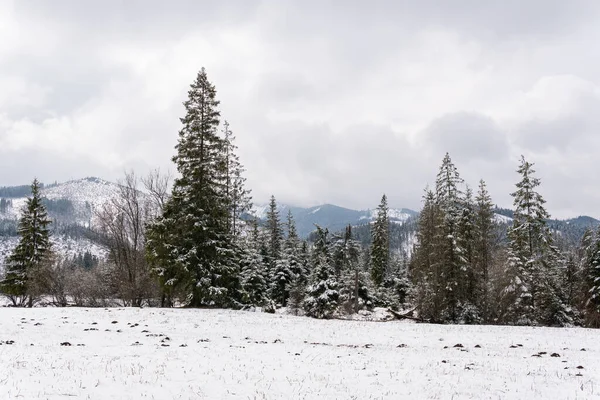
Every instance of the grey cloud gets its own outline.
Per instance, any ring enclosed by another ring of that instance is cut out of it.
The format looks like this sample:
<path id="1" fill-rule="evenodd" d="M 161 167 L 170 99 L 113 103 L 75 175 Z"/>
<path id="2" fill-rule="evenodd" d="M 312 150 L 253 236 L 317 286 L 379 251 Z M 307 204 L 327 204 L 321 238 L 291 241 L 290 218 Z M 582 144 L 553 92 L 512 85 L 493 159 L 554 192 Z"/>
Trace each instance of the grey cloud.
<path id="1" fill-rule="evenodd" d="M 104 179 L 114 179 L 120 176 L 122 171 L 110 171 L 108 174 L 104 167 L 83 156 L 73 155 L 67 156 L 38 149 L 30 149 L 32 148 L 15 151 L 0 151 L 0 186 L 20 185 L 29 184 L 35 177 L 45 183 L 81 178 L 91 176 L 98 176 L 100 171 L 108 176 Z"/>
<path id="2" fill-rule="evenodd" d="M 418 207 L 420 200 L 413 195 L 419 193 L 424 186 L 426 174 L 434 172 L 434 168 L 425 168 L 405 138 L 397 134 L 388 127 L 371 124 L 361 124 L 352 126 L 341 132 L 335 132 L 325 125 L 309 125 L 296 120 L 293 124 L 272 126 L 271 133 L 262 138 L 269 145 L 260 147 L 259 153 L 253 155 L 278 172 L 285 171 L 301 171 L 298 175 L 287 173 L 285 185 L 280 182 L 272 182 L 272 186 L 254 190 L 256 197 L 264 199 L 270 193 L 274 193 L 282 201 L 311 206 L 317 202 L 335 203 L 348 207 L 363 208 L 376 206 L 382 193 L 387 193 L 391 204 L 397 206 Z M 248 171 L 253 181 L 261 179 L 254 174 L 262 175 L 263 172 Z"/>
<path id="3" fill-rule="evenodd" d="M 44 151 L 35 144 L 13 150 L 2 149 L 0 185 L 28 182 L 34 174 L 49 182 L 92 174 L 115 180 L 126 169 L 169 168 L 188 84 L 201 66 L 205 66 L 218 91 L 223 117 L 231 123 L 256 201 L 264 203 L 272 193 L 287 203 L 309 205 L 325 201 L 356 208 L 375 207 L 382 193 L 387 193 L 393 206 L 419 208 L 423 188 L 434 179 L 444 152 L 449 151 L 463 176 L 472 185 L 484 177 L 497 203 L 510 206 L 519 154 L 523 153 L 538 165 L 548 203 L 561 216 L 583 212 L 599 216 L 596 206 L 600 198 L 594 176 L 596 139 L 599 126 L 597 88 L 600 83 L 600 63 L 594 52 L 600 2 L 583 0 L 571 2 L 548 0 L 518 1 L 376 1 L 237 1 L 219 2 L 175 1 L 40 2 L 13 2 L 18 46 L 0 48 L 0 76 L 17 77 L 28 87 L 44 88 L 43 95 L 32 91 L 18 102 L 0 97 L 0 115 L 9 125 L 28 120 L 31 131 L 22 131 L 40 140 L 60 134 L 45 122 L 53 117 L 65 122 L 73 141 L 68 151 L 49 147 Z M 567 80 L 558 82 L 557 92 L 533 92 L 535 102 L 521 102 L 540 79 L 566 73 L 588 82 L 582 86 Z M 575 94 L 556 107 L 561 113 L 537 113 L 565 93 Z M 0 130 L 0 141 L 9 133 Z"/>
<path id="4" fill-rule="evenodd" d="M 432 146 L 441 152 L 448 151 L 453 157 L 461 159 L 465 162 L 477 159 L 490 160 L 497 160 L 507 156 L 509 149 L 506 133 L 501 130 L 492 118 L 477 113 L 461 112 L 446 115 L 434 120 L 424 133 L 428 145 Z"/>
<path id="5" fill-rule="evenodd" d="M 515 129 L 515 142 L 522 147 L 533 151 L 546 152 L 554 150 L 563 151 L 568 148 L 576 147 L 588 137 L 597 135 L 600 130 L 600 115 L 598 111 L 600 107 L 600 89 L 597 93 L 576 93 L 573 100 L 556 113 L 559 115 L 550 115 L 543 117 L 536 117 L 520 121 Z"/>

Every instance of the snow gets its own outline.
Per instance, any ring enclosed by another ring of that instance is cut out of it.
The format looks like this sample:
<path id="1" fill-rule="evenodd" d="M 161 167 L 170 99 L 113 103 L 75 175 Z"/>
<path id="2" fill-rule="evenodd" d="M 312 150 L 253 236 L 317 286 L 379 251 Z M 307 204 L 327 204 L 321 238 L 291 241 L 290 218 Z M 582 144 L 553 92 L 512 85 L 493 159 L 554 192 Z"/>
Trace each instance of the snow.
<path id="1" fill-rule="evenodd" d="M 600 389 L 600 348 L 595 330 L 488 326 L 452 326 L 389 322 L 318 320 L 302 317 L 222 310 L 158 309 L 0 308 L 0 398 L 5 399 L 153 399 L 423 399 L 427 398 L 448 399 L 571 399 L 598 398 Z M 561 357 L 550 357 L 555 351 Z M 72 346 L 60 346 L 67 341 Z"/>
<path id="2" fill-rule="evenodd" d="M 315 214 L 321 210 L 321 207 L 316 208 L 315 210 L 311 211 L 311 214 Z"/>
<path id="3" fill-rule="evenodd" d="M 85 178 L 74 180 L 52 186 L 47 186 L 42 189 L 42 196 L 51 200 L 66 199 L 70 200 L 73 204 L 77 218 L 77 223 L 83 226 L 87 226 L 90 222 L 94 223 L 94 217 L 93 212 L 101 207 L 118 194 L 119 190 L 119 184 L 106 181 L 99 178 Z M 22 208 L 25 206 L 27 198 L 23 197 L 21 198 L 12 198 L 13 206 L 7 209 L 6 214 L 0 214 L 0 219 L 5 220 L 18 220 L 20 216 Z M 92 207 L 88 211 L 86 204 Z"/>
<path id="4" fill-rule="evenodd" d="M 269 210 L 269 205 L 258 205 L 254 204 L 251 210 L 251 214 L 255 216 L 257 219 L 261 220 L 266 218 L 268 210 Z"/>
<path id="5" fill-rule="evenodd" d="M 493 217 L 494 221 L 499 224 L 508 224 L 512 223 L 513 219 L 504 215 L 495 213 Z"/>
<path id="6" fill-rule="evenodd" d="M 403 223 L 407 220 L 413 215 L 405 212 L 401 209 L 390 208 L 388 211 L 388 216 L 391 222 L 396 223 Z M 377 219 L 378 213 L 378 209 L 371 209 L 367 211 L 369 215 L 368 217 L 361 217 L 361 219 L 369 218 L 372 222 Z"/>

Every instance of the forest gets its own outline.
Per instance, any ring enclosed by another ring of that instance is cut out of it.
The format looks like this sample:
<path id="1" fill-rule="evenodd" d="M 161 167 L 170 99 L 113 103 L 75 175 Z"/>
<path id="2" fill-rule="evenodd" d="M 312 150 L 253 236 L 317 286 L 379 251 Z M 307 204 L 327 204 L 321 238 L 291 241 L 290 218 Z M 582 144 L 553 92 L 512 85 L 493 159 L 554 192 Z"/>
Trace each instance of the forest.
<path id="1" fill-rule="evenodd" d="M 3 210 L 10 206 L 10 196 L 30 195 L 17 227 L 0 227 L 20 236 L 18 245 L 8 258 L 0 282 L 0 291 L 16 306 L 32 307 L 45 301 L 57 306 L 110 306 L 201 307 L 263 310 L 270 313 L 284 306 L 289 313 L 317 318 L 333 318 L 381 307 L 393 310 L 398 317 L 433 323 L 600 327 L 600 228 L 580 232 L 581 240 L 569 241 L 559 235 L 538 191 L 542 182 L 536 177 L 533 163 L 522 157 L 516 171 L 512 210 L 497 210 L 482 179 L 475 191 L 465 184 L 449 154 L 443 158 L 433 187 L 425 187 L 421 212 L 406 224 L 416 224 L 417 235 L 409 251 L 397 251 L 399 243 L 409 242 L 406 231 L 389 220 L 387 196 L 382 195 L 374 223 L 333 232 L 317 225 L 307 240 L 299 237 L 292 214 L 279 215 L 276 198 L 272 195 L 266 220 L 257 220 L 251 213 L 252 199 L 230 124 L 221 115 L 216 90 L 203 67 L 190 87 L 172 160 L 178 172 L 174 180 L 157 170 L 142 178 L 132 172 L 126 173 L 116 197 L 95 213 L 99 224 L 94 233 L 110 252 L 107 260 L 96 260 L 88 253 L 69 260 L 61 259 L 50 246 L 51 214 L 71 212 L 73 206 L 67 201 L 44 199 L 40 192 L 42 186 L 36 179 L 30 187 L 0 188 Z M 509 225 L 497 218 L 499 213 L 511 218 Z"/>

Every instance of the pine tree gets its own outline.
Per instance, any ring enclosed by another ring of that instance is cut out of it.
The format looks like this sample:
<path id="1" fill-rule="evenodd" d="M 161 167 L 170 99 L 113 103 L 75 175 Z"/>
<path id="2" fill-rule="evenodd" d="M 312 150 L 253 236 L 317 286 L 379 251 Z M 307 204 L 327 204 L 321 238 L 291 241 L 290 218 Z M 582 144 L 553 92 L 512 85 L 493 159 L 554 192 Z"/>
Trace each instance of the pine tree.
<path id="1" fill-rule="evenodd" d="M 267 281 L 265 275 L 266 271 L 264 261 L 260 253 L 260 237 L 258 229 L 258 222 L 255 220 L 251 222 L 252 230 L 251 235 L 243 247 L 243 256 L 241 262 L 241 279 L 243 294 L 243 302 L 248 305 L 260 307 L 266 305 L 268 301 L 268 297 L 267 293 L 268 289 Z"/>
<path id="2" fill-rule="evenodd" d="M 435 200 L 435 193 L 427 188 L 423 198 L 424 205 L 419 215 L 417 237 L 417 242 L 414 249 L 414 253 L 410 263 L 410 277 L 413 283 L 413 301 L 421 318 L 432 321 L 439 321 L 443 303 L 443 293 L 441 263 L 437 255 L 437 230 L 441 224 L 442 214 Z"/>
<path id="3" fill-rule="evenodd" d="M 344 231 L 343 241 L 338 241 L 334 248 L 338 255 L 333 260 L 340 265 L 335 268 L 340 270 L 339 275 L 341 278 L 342 285 L 340 289 L 340 300 L 344 305 L 347 312 L 358 312 L 363 306 L 372 307 L 373 301 L 369 287 L 369 277 L 365 270 L 361 268 L 360 260 L 361 252 L 361 247 L 358 241 L 353 238 L 352 226 L 348 225 Z"/>
<path id="4" fill-rule="evenodd" d="M 464 206 L 463 193 L 459 187 L 464 183 L 448 153 L 446 153 L 436 180 L 436 202 L 440 210 L 442 217 L 441 225 L 436 230 L 436 255 L 441 263 L 441 277 L 444 283 L 444 321 L 458 322 L 461 320 L 467 298 L 465 284 L 467 282 L 468 268 L 464 243 L 460 236 L 460 221 Z"/>
<path id="5" fill-rule="evenodd" d="M 546 222 L 550 217 L 544 206 L 546 200 L 535 190 L 540 184 L 540 180 L 534 177 L 533 163 L 527 162 L 523 156 L 518 171 L 522 179 L 517 185 L 517 190 L 511 194 L 514 198 L 514 209 L 513 225 L 509 232 L 509 256 L 506 275 L 510 280 L 504 292 L 508 306 L 506 318 L 509 322 L 521 324 L 565 325 L 572 322 L 572 314 L 564 302 L 564 295 L 561 291 L 558 276 L 562 267 L 562 261 L 558 250 L 553 244 L 552 236 Z"/>
<path id="6" fill-rule="evenodd" d="M 188 92 L 188 100 L 184 102 L 186 114 L 181 120 L 182 126 L 176 148 L 177 154 L 173 159 L 181 176 L 174 182 L 172 195 L 165 206 L 165 212 L 149 230 L 147 243 L 150 256 L 164 285 L 181 283 L 187 288 L 188 302 L 190 306 L 212 305 L 217 306 L 234 306 L 239 299 L 239 265 L 236 261 L 236 247 L 232 241 L 229 228 L 231 203 L 227 191 L 228 168 L 227 143 L 218 134 L 220 115 L 215 87 L 210 83 L 203 67 Z"/>
<path id="7" fill-rule="evenodd" d="M 377 287 L 381 286 L 385 278 L 389 268 L 389 260 L 390 256 L 389 243 L 389 222 L 387 198 L 385 194 L 384 194 L 377 209 L 377 218 L 372 227 L 371 267 L 371 276 L 374 283 Z"/>
<path id="8" fill-rule="evenodd" d="M 252 206 L 250 192 L 245 187 L 246 179 L 242 176 L 245 171 L 236 152 L 235 137 L 230 129 L 229 123 L 225 120 L 223 124 L 224 147 L 226 170 L 226 194 L 228 206 L 229 216 L 227 224 L 231 236 L 233 236 L 234 240 L 238 238 L 243 227 L 241 221 L 244 214 L 249 212 Z"/>
<path id="9" fill-rule="evenodd" d="M 600 327 L 600 226 L 596 232 L 589 230 L 584 237 L 583 241 L 584 253 L 583 267 L 584 283 L 584 298 L 583 302 L 585 317 L 585 322 L 586 326 L 596 328 Z"/>
<path id="10" fill-rule="evenodd" d="M 277 260 L 281 259 L 281 254 L 283 238 L 283 231 L 281 225 L 279 213 L 276 201 L 274 196 L 271 196 L 267 218 L 266 224 L 268 239 L 268 255 L 269 259 L 268 261 L 272 268 L 273 268 Z"/>
<path id="11" fill-rule="evenodd" d="M 339 299 L 338 283 L 335 279 L 328 249 L 328 232 L 317 225 L 317 238 L 313 252 L 313 272 L 310 283 L 306 291 L 306 298 L 303 305 L 306 315 L 316 318 L 331 318 L 337 308 Z"/>
<path id="12" fill-rule="evenodd" d="M 0 289 L 12 302 L 16 306 L 25 306 L 32 307 L 36 299 L 35 281 L 36 274 L 52 254 L 49 229 L 50 221 L 43 203 L 40 190 L 41 186 L 36 178 L 31 185 L 31 196 L 27 200 L 18 225 L 19 242 L 7 261 L 7 267 L 4 278 L 0 282 Z"/>
<path id="13" fill-rule="evenodd" d="M 483 322 L 490 322 L 491 314 L 491 289 L 490 272 L 494 261 L 496 232 L 496 224 L 494 221 L 494 207 L 485 182 L 480 180 L 478 193 L 476 199 L 474 251 L 474 273 L 476 274 L 479 284 L 477 288 L 477 303 L 481 310 Z"/>
<path id="14" fill-rule="evenodd" d="M 477 237 L 475 215 L 475 205 L 472 196 L 472 191 L 468 185 L 466 188 L 458 230 L 458 240 L 460 240 L 460 246 L 463 250 L 463 256 L 464 262 L 462 272 L 464 279 L 462 287 L 463 293 L 461 294 L 462 300 L 461 322 L 473 324 L 472 323 L 480 323 L 482 318 L 478 295 L 480 290 L 481 282 L 480 277 L 476 272 L 475 242 Z"/>

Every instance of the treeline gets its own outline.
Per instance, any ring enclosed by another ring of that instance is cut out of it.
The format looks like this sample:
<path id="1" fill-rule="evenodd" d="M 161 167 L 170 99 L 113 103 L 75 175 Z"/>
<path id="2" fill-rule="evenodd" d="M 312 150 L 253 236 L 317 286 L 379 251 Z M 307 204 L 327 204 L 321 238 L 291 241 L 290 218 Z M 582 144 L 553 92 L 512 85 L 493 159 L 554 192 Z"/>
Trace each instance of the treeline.
<path id="1" fill-rule="evenodd" d="M 5 187 L 0 187 L 0 198 L 19 198 L 26 197 L 31 195 L 31 186 L 27 185 L 19 185 L 21 186 Z M 43 184 L 39 183 L 40 187 L 43 188 Z"/>
<path id="2" fill-rule="evenodd" d="M 518 171 L 520 179 L 512 196 L 514 200 L 514 208 L 510 214 L 513 220 L 505 239 L 505 232 L 495 220 L 494 206 L 486 188 L 485 182 L 481 181 L 476 195 L 465 185 L 451 159 L 447 154 L 438 173 L 435 189 L 427 189 L 424 198 L 424 206 L 419 217 L 418 240 L 409 270 L 413 288 L 413 302 L 421 317 L 432 322 L 504 324 L 562 326 L 581 324 L 598 328 L 600 309 L 600 231 L 587 230 L 581 243 L 571 246 L 560 239 L 556 240 L 544 200 L 537 190 L 541 182 L 534 174 L 533 165 L 522 158 Z M 562 243 L 562 250 L 556 243 Z"/>
<path id="3" fill-rule="evenodd" d="M 32 195 L 18 225 L 19 244 L 8 260 L 0 289 L 16 305 L 32 305 L 44 296 L 51 296 L 58 305 L 72 304 L 94 306 L 117 304 L 128 306 L 259 308 L 272 312 L 279 307 L 286 307 L 292 312 L 318 318 L 329 318 L 385 306 L 420 320 L 441 323 L 552 325 L 557 326 L 581 324 L 598 327 L 600 317 L 600 232 L 586 231 L 582 243 L 574 245 L 555 239 L 531 164 L 522 159 L 511 212 L 512 224 L 508 231 L 498 223 L 494 205 L 482 180 L 475 194 L 464 183 L 448 154 L 444 158 L 434 188 L 427 188 L 420 216 L 403 224 L 390 224 L 386 195 L 382 197 L 374 223 L 333 233 L 317 225 L 310 241 L 300 240 L 291 213 L 283 217 L 278 214 L 276 200 L 272 196 L 266 222 L 250 218 L 251 199 L 230 124 L 222 121 L 215 89 L 202 68 L 189 89 L 174 158 L 178 174 L 171 187 L 170 178 L 157 171 L 142 179 L 129 172 L 119 186 L 119 193 L 97 213 L 99 239 L 109 251 L 108 260 L 86 268 L 85 256 L 76 262 L 57 259 L 49 243 L 50 220 L 36 180 L 30 190 Z"/>

